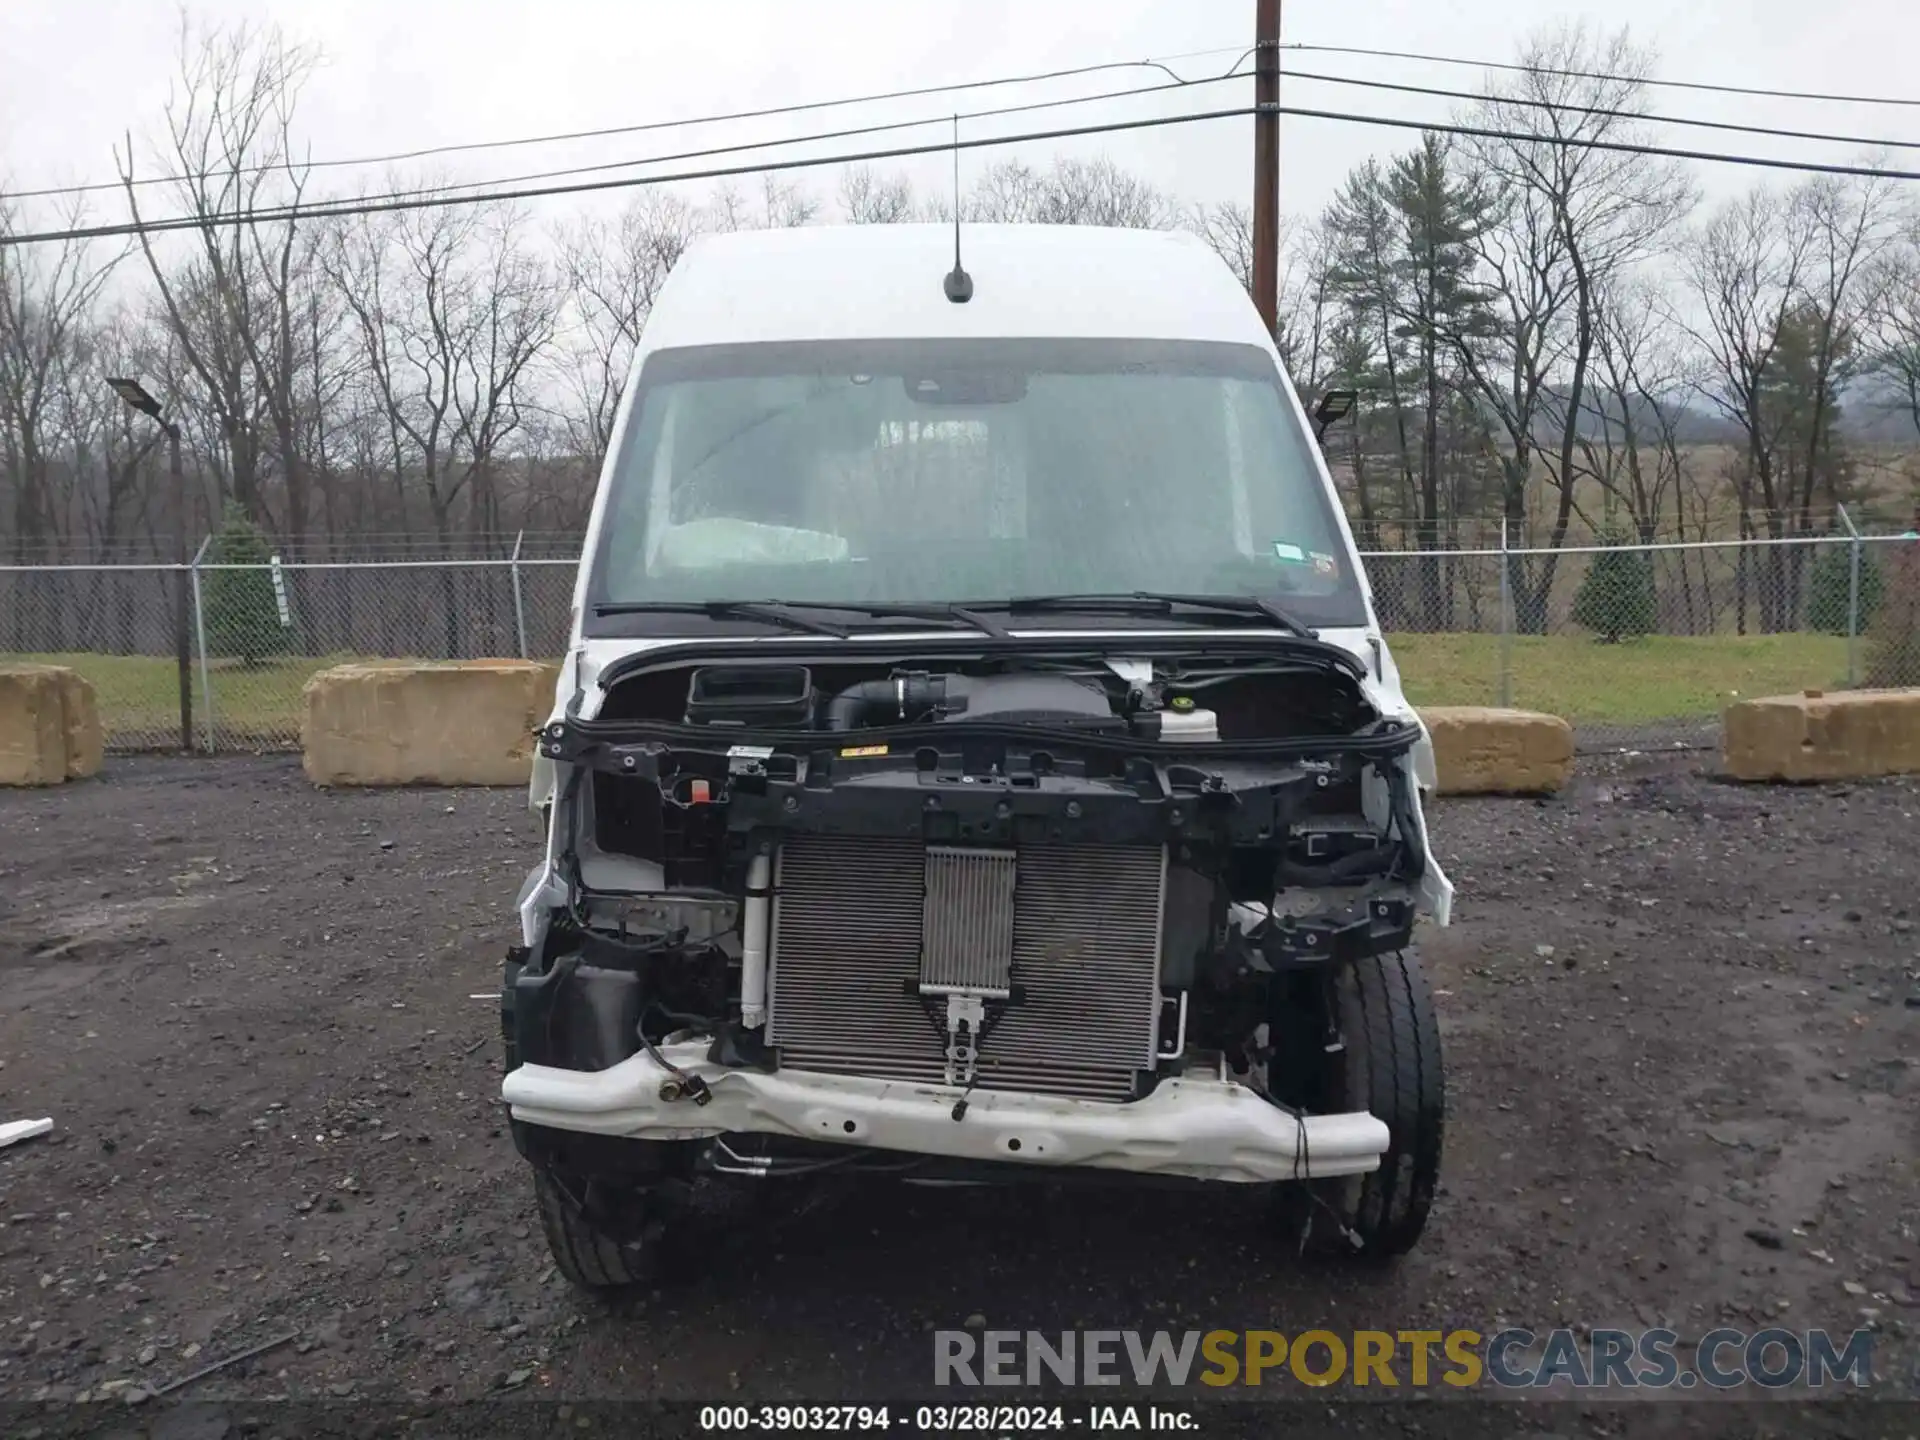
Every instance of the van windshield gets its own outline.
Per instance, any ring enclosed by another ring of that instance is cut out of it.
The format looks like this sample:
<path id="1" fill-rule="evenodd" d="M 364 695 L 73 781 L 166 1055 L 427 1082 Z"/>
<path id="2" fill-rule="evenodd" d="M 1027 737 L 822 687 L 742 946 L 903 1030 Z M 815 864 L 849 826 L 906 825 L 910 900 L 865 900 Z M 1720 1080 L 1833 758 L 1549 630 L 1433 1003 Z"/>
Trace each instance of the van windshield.
<path id="1" fill-rule="evenodd" d="M 1306 435 L 1267 351 L 1226 343 L 1024 340 L 765 343 L 656 352 L 646 360 L 616 446 L 587 605 L 777 599 L 821 603 L 987 603 L 1023 595 L 1151 590 L 1270 597 L 1308 625 L 1363 625 L 1360 587 Z M 642 633 L 666 617 L 628 615 L 588 621 L 590 634 Z"/>

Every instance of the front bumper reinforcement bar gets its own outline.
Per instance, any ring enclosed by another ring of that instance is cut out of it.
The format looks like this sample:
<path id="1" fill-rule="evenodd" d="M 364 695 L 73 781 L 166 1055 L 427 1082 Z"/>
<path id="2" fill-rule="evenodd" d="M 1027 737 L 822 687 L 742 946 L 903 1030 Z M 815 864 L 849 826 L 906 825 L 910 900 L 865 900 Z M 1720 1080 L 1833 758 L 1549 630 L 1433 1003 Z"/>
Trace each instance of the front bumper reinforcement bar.
<path id="1" fill-rule="evenodd" d="M 594 1073 L 523 1064 L 505 1077 L 502 1094 L 516 1121 L 555 1129 L 659 1141 L 694 1141 L 726 1134 L 759 1133 L 957 1159 L 1097 1168 L 1141 1174 L 1246 1183 L 1315 1179 L 1374 1171 L 1390 1141 L 1387 1126 L 1368 1112 L 1295 1116 L 1230 1080 L 1167 1079 L 1141 1100 L 1118 1104 L 982 1089 L 967 1094 L 963 1120 L 952 1118 L 963 1091 L 943 1086 L 785 1070 L 769 1074 L 712 1064 L 704 1040 L 664 1045 L 661 1057 L 677 1070 L 705 1081 L 706 1100 L 685 1098 L 681 1079 L 643 1052 Z"/>

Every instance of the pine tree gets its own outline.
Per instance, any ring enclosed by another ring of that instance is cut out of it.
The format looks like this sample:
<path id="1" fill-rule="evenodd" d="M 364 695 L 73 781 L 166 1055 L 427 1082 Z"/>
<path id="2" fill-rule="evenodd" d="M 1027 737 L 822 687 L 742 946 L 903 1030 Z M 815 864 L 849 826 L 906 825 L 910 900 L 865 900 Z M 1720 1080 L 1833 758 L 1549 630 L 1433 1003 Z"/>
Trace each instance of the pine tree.
<path id="1" fill-rule="evenodd" d="M 1856 464 L 1844 440 L 1840 399 L 1846 377 L 1854 371 L 1854 343 L 1844 327 L 1829 336 L 1829 323 L 1814 305 L 1802 304 L 1783 313 L 1774 330 L 1771 353 L 1759 377 L 1759 410 L 1774 440 L 1771 484 L 1757 498 L 1770 509 L 1764 523 L 1776 538 L 1795 531 L 1795 517 L 1857 499 Z M 1773 633 L 1797 628 L 1804 599 L 1811 624 L 1836 633 L 1846 633 L 1847 563 L 1839 564 L 1837 626 L 1812 620 L 1821 554 L 1809 555 L 1800 547 L 1772 547 L 1754 558 L 1763 626 Z M 1837 613 L 1823 605 L 1828 620 Z M 1863 599 L 1867 582 L 1863 567 Z"/>
<path id="2" fill-rule="evenodd" d="M 265 536 L 238 505 L 230 503 L 209 549 L 209 566 L 245 566 L 241 569 L 210 568 L 204 582 L 206 641 L 210 655 L 238 659 L 250 667 L 273 655 L 285 653 L 289 644 L 289 632 L 282 626 L 270 569 L 270 550 Z"/>
<path id="3" fill-rule="evenodd" d="M 1438 549 L 1443 542 L 1443 429 L 1463 412 L 1455 402 L 1461 386 L 1454 361 L 1461 340 L 1493 333 L 1492 291 L 1479 281 L 1479 241 L 1495 221 L 1495 202 L 1490 189 L 1466 156 L 1441 136 L 1428 134 L 1417 149 L 1383 167 L 1371 161 L 1354 172 L 1328 211 L 1326 224 L 1334 252 L 1327 282 L 1359 332 L 1373 338 L 1375 372 L 1365 387 L 1382 399 L 1419 549 Z M 1418 629 L 1444 629 L 1450 607 L 1440 563 L 1426 560 L 1420 566 Z"/>
<path id="4" fill-rule="evenodd" d="M 1611 525 L 1603 530 L 1598 542 L 1605 548 L 1592 556 L 1592 562 L 1575 598 L 1572 618 L 1607 642 L 1650 633 L 1657 624 L 1657 600 L 1650 554 L 1643 549 L 1629 548 L 1631 536 Z"/>

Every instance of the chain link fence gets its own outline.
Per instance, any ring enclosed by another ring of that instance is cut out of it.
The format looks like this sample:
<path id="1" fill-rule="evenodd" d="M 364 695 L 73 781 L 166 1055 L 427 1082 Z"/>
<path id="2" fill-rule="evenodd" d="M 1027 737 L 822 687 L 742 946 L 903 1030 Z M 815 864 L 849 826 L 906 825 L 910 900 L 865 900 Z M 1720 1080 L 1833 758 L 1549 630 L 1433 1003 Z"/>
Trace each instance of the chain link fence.
<path id="1" fill-rule="evenodd" d="M 1514 705 L 1567 716 L 1584 751 L 1713 745 L 1721 710 L 1740 697 L 1814 689 L 1920 686 L 1920 536 L 1862 536 L 1847 529 L 1830 536 L 1773 540 L 1368 553 L 1366 567 L 1407 691 L 1416 704 Z M 353 660 L 557 659 L 565 646 L 577 558 L 545 547 L 535 559 L 517 549 L 505 560 L 283 561 L 259 565 L 165 564 L 0 566 L 0 657 L 69 664 L 94 683 L 110 750 L 266 751 L 298 747 L 305 682 L 318 670 Z"/>
<path id="2" fill-rule="evenodd" d="M 0 567 L 0 661 L 24 659 L 71 666 L 94 684 L 108 750 L 272 751 L 298 748 L 307 679 L 332 665 L 364 660 L 557 659 L 565 645 L 577 558 L 227 564 Z"/>
<path id="3" fill-rule="evenodd" d="M 1560 714 L 1573 722 L 1581 751 L 1714 746 L 1721 712 L 1740 698 L 1801 691 L 1920 686 L 1920 536 L 1865 536 L 1845 530 L 1835 535 L 1735 541 L 1377 553 L 1365 556 L 1379 611 L 1409 694 L 1415 703 L 1508 705 Z"/>

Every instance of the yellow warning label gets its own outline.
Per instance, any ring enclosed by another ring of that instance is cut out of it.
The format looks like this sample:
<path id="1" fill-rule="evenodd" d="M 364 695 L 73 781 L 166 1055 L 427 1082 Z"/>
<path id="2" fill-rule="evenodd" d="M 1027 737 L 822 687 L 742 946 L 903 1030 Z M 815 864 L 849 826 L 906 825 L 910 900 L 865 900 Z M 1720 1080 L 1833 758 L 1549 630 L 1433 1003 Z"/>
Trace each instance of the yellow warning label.
<path id="1" fill-rule="evenodd" d="M 886 744 L 844 748 L 839 751 L 840 757 L 847 758 L 883 756 L 889 753 L 889 748 Z"/>

